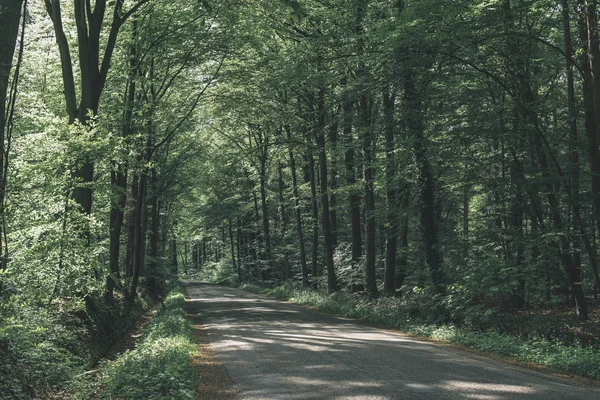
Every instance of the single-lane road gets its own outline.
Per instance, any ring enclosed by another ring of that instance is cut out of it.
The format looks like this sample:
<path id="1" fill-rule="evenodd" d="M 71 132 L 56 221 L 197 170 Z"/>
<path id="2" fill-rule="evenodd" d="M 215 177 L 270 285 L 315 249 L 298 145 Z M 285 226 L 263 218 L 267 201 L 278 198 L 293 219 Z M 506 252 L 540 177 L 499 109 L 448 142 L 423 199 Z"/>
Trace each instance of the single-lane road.
<path id="1" fill-rule="evenodd" d="M 189 282 L 186 286 L 187 294 L 193 302 L 219 360 L 226 368 L 237 388 L 241 399 L 266 400 L 367 399 L 372 400 L 407 399 L 519 399 L 564 400 L 569 399 L 600 400 L 600 391 L 598 387 L 553 377 L 444 346 L 420 341 L 397 333 L 370 327 L 358 322 L 324 314 L 235 289 L 204 283 Z"/>

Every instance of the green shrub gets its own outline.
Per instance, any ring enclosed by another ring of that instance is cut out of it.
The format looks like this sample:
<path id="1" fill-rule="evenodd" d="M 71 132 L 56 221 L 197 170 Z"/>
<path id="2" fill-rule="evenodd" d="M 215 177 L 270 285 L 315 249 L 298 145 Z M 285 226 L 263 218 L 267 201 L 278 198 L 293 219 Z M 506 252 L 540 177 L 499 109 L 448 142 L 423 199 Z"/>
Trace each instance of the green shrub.
<path id="1" fill-rule="evenodd" d="M 114 361 L 104 362 L 101 367 L 101 375 L 98 385 L 100 390 L 96 397 L 102 399 L 192 399 L 195 393 L 196 379 L 198 371 L 190 366 L 188 362 L 191 354 L 195 352 L 197 347 L 192 338 L 193 330 L 191 322 L 185 317 L 185 300 L 181 287 L 177 287 L 164 300 L 165 308 L 160 310 L 144 331 L 144 338 L 135 349 L 126 352 Z M 90 394 L 85 392 L 81 395 Z"/>
<path id="2" fill-rule="evenodd" d="M 81 321 L 68 312 L 58 312 L 43 308 L 34 309 L 29 307 L 21 307 L 17 316 L 0 320 L 0 399 L 17 399 L 43 397 L 63 386 L 74 374 L 81 372 L 89 357 L 85 330 L 81 326 Z"/>

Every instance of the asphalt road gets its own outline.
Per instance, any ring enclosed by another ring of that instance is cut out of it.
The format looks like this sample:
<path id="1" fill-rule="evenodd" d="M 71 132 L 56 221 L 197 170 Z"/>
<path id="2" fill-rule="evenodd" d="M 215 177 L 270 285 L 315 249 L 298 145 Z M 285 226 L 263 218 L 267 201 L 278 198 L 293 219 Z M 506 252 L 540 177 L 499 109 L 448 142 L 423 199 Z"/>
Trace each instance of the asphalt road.
<path id="1" fill-rule="evenodd" d="M 482 357 L 441 345 L 424 342 L 393 332 L 369 327 L 358 322 L 324 314 L 235 289 L 204 283 L 188 283 L 187 292 L 200 311 L 200 319 L 208 332 L 209 338 L 220 362 L 224 365 L 234 382 L 241 399 L 305 400 L 320 399 L 483 399 L 520 399 L 559 400 L 574 399 L 600 400 L 600 387 L 558 378 Z"/>

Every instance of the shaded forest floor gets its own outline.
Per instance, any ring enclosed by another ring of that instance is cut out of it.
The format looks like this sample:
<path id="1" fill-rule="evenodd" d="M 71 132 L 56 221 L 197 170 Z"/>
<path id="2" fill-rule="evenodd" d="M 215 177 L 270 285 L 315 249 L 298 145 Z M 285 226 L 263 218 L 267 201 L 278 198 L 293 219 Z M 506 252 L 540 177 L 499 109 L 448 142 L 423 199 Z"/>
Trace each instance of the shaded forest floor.
<path id="1" fill-rule="evenodd" d="M 123 334 L 119 340 L 111 347 L 103 359 L 106 360 L 114 360 L 127 351 L 134 349 L 137 344 L 142 339 L 144 328 L 151 322 L 153 317 L 155 316 L 161 303 L 157 303 L 150 309 L 139 317 L 134 326 Z"/>

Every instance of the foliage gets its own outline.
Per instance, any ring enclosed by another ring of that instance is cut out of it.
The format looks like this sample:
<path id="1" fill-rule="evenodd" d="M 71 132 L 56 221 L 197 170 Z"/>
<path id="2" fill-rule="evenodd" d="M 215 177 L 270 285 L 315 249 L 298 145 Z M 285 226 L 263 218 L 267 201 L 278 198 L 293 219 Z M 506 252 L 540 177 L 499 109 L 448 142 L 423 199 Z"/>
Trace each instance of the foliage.
<path id="1" fill-rule="evenodd" d="M 169 293 L 164 300 L 165 308 L 159 310 L 150 323 L 145 329 L 143 338 L 135 349 L 127 351 L 113 361 L 106 361 L 101 364 L 100 378 L 98 382 L 99 393 L 94 394 L 95 398 L 108 399 L 193 399 L 195 394 L 195 388 L 198 371 L 190 366 L 188 362 L 191 354 L 196 351 L 196 345 L 193 340 L 191 321 L 185 317 L 185 301 L 182 288 L 178 286 Z"/>
<path id="2" fill-rule="evenodd" d="M 82 321 L 77 315 L 77 309 L 69 309 L 67 304 L 61 304 L 66 309 L 33 309 L 23 306 L 14 317 L 1 320 L 0 330 L 0 396 L 4 399 L 16 399 L 42 397 L 60 387 L 74 375 L 82 371 L 90 356 L 87 347 L 86 331 L 82 328 Z"/>

